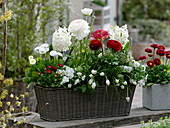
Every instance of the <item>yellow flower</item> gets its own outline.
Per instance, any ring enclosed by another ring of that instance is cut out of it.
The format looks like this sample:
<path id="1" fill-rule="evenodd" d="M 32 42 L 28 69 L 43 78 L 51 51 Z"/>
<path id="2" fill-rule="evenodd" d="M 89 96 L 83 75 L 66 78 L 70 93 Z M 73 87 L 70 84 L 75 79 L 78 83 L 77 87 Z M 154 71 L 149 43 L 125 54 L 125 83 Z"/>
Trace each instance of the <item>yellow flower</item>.
<path id="1" fill-rule="evenodd" d="M 14 95 L 12 94 L 10 94 L 10 98 L 14 98 Z"/>
<path id="2" fill-rule="evenodd" d="M 3 80 L 4 78 L 5 77 L 1 74 L 3 73 L 0 73 L 0 80 Z"/>
<path id="3" fill-rule="evenodd" d="M 11 104 L 11 102 L 6 102 L 7 106 L 10 106 Z"/>
<path id="4" fill-rule="evenodd" d="M 23 105 L 22 109 L 22 113 L 23 111 L 24 113 L 28 112 L 28 107 L 24 107 Z"/>
<path id="5" fill-rule="evenodd" d="M 24 94 L 20 94 L 20 97 L 23 98 L 26 96 Z"/>
<path id="6" fill-rule="evenodd" d="M 4 99 L 8 93 L 8 90 L 4 89 L 1 94 L 0 99 Z"/>
<path id="7" fill-rule="evenodd" d="M 4 82 L 4 84 L 9 85 L 13 85 L 13 79 L 11 78 L 7 79 L 5 79 Z"/>
<path id="8" fill-rule="evenodd" d="M 4 14 L 0 16 L 0 20 L 1 22 L 10 20 L 12 16 L 13 11 L 9 10 L 8 11 L 4 13 Z"/>
<path id="9" fill-rule="evenodd" d="M 21 105 L 21 102 L 17 101 L 16 100 L 16 105 L 19 106 Z"/>
<path id="10" fill-rule="evenodd" d="M 29 96 L 29 92 L 25 92 L 25 96 Z"/>
<path id="11" fill-rule="evenodd" d="M 12 107 L 11 105 L 9 109 L 12 113 L 14 110 L 13 105 Z"/>

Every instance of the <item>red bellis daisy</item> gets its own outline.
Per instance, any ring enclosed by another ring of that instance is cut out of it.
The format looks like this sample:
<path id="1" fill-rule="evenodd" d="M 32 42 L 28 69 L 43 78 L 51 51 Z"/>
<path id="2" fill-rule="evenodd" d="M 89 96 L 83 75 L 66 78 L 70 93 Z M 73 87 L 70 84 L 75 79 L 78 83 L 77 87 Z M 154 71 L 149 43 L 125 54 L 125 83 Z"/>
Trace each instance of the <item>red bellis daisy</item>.
<path id="1" fill-rule="evenodd" d="M 149 57 L 153 57 L 153 54 L 148 54 Z"/>
<path id="2" fill-rule="evenodd" d="M 108 48 L 112 48 L 114 51 L 118 52 L 122 50 L 122 44 L 119 42 L 115 40 L 110 40 L 106 43 Z"/>
<path id="3" fill-rule="evenodd" d="M 152 53 L 152 49 L 148 48 L 147 49 L 146 47 L 145 52 L 150 53 Z"/>
<path id="4" fill-rule="evenodd" d="M 141 56 L 140 55 L 139 60 L 143 60 L 146 59 L 146 56 Z"/>
<path id="5" fill-rule="evenodd" d="M 163 45 L 159 45 L 158 49 L 162 49 L 165 50 L 165 47 Z"/>
<path id="6" fill-rule="evenodd" d="M 98 49 L 102 48 L 102 42 L 98 40 L 91 40 L 89 46 L 91 50 L 100 50 Z"/>
<path id="7" fill-rule="evenodd" d="M 164 56 L 165 54 L 165 53 L 164 49 L 158 49 L 156 53 L 156 54 L 160 56 Z"/>
<path id="8" fill-rule="evenodd" d="M 51 70 L 47 70 L 46 73 L 48 74 L 52 74 L 52 71 Z"/>
<path id="9" fill-rule="evenodd" d="M 150 47 L 157 48 L 159 48 L 159 45 L 157 44 L 153 44 L 151 45 L 150 46 Z"/>
<path id="10" fill-rule="evenodd" d="M 149 67 L 153 67 L 154 65 L 154 61 L 150 60 L 151 61 L 147 61 L 148 68 Z"/>
<path id="11" fill-rule="evenodd" d="M 161 64 L 161 60 L 159 58 L 155 58 L 154 61 L 155 66 L 156 65 L 160 65 Z"/>

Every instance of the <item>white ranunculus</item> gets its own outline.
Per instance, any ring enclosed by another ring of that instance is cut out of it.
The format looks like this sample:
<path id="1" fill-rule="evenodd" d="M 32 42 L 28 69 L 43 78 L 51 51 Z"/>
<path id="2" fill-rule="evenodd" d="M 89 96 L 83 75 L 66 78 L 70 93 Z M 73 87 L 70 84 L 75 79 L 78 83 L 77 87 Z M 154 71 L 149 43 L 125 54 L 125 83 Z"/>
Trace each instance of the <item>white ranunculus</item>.
<path id="1" fill-rule="evenodd" d="M 91 73 L 93 74 L 97 74 L 97 70 L 92 70 Z"/>
<path id="2" fill-rule="evenodd" d="M 129 36 L 128 32 L 127 25 L 125 25 L 121 27 L 117 26 L 112 27 L 109 31 L 111 41 L 112 40 L 116 40 L 123 44 L 123 46 L 128 42 L 129 42 L 128 38 Z"/>
<path id="3" fill-rule="evenodd" d="M 68 88 L 71 88 L 72 86 L 72 84 L 68 84 Z"/>
<path id="4" fill-rule="evenodd" d="M 126 101 L 129 102 L 130 101 L 130 97 L 126 97 Z"/>
<path id="5" fill-rule="evenodd" d="M 83 80 L 81 81 L 84 81 L 86 77 L 84 74 L 81 79 Z"/>
<path id="6" fill-rule="evenodd" d="M 85 9 L 81 9 L 82 14 L 86 16 L 90 16 L 92 14 L 93 10 L 89 8 L 83 8 Z"/>
<path id="7" fill-rule="evenodd" d="M 34 57 L 32 56 L 27 57 L 30 59 L 28 60 L 34 59 Z"/>
<path id="8" fill-rule="evenodd" d="M 96 84 L 94 81 L 91 86 L 92 86 L 93 90 L 94 88 L 95 90 Z"/>
<path id="9" fill-rule="evenodd" d="M 53 50 L 53 51 L 50 52 L 50 56 L 57 56 L 57 52 Z"/>
<path id="10" fill-rule="evenodd" d="M 124 85 L 119 86 L 122 88 L 120 89 L 125 89 Z"/>
<path id="11" fill-rule="evenodd" d="M 30 58 L 29 63 L 33 65 L 36 64 L 36 60 L 35 59 L 31 59 Z"/>
<path id="12" fill-rule="evenodd" d="M 71 35 L 70 34 L 65 27 L 64 28 L 60 28 L 53 33 L 52 44 L 52 45 L 55 51 L 56 50 L 58 52 L 68 51 L 69 50 L 69 46 L 72 44 L 71 39 Z"/>
<path id="13" fill-rule="evenodd" d="M 106 83 L 108 85 L 110 85 L 110 82 L 107 78 Z"/>
<path id="14" fill-rule="evenodd" d="M 101 71 L 100 76 L 104 76 L 105 75 L 103 71 L 102 73 Z"/>
<path id="15" fill-rule="evenodd" d="M 68 29 L 70 33 L 71 31 L 72 35 L 76 37 L 76 39 L 81 40 L 86 37 L 87 37 L 90 32 L 90 28 L 88 22 L 82 19 L 77 19 L 73 21 L 72 21 L 69 26 Z"/>

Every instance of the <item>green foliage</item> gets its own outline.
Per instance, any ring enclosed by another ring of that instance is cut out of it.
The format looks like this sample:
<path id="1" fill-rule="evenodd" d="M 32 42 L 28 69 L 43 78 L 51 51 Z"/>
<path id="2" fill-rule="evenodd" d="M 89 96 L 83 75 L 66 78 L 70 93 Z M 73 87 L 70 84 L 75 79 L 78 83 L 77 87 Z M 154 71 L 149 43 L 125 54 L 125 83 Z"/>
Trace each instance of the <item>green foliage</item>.
<path id="1" fill-rule="evenodd" d="M 148 121 L 148 123 L 146 124 L 143 122 L 141 122 L 142 126 L 139 128 L 170 128 L 170 117 L 165 117 L 165 119 L 161 118 L 156 122 L 152 122 L 152 120 Z"/>
<path id="2" fill-rule="evenodd" d="M 24 77 L 24 71 L 25 69 L 28 65 L 28 58 L 27 58 L 33 51 L 33 47 L 34 47 L 38 44 L 46 42 L 49 42 L 51 38 L 49 38 L 57 27 L 60 25 L 61 27 L 64 23 L 66 18 L 65 14 L 68 8 L 68 2 L 66 1 L 52 0 L 26 0 L 22 1 L 18 0 L 15 1 L 9 0 L 8 5 L 9 9 L 13 10 L 14 15 L 13 15 L 12 19 L 8 24 L 8 40 L 7 61 L 7 76 L 20 78 L 19 77 Z M 0 37 L 2 37 L 2 33 L 0 33 Z M 0 27 L 2 27 L 1 24 Z"/>

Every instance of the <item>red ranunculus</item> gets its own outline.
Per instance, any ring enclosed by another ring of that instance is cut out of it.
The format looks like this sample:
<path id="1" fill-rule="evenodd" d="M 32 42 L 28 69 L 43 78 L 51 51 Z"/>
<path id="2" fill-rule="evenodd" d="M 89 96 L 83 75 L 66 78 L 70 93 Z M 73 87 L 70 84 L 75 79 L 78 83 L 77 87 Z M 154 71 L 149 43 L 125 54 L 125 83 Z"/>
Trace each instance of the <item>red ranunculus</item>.
<path id="1" fill-rule="evenodd" d="M 158 49 L 162 49 L 165 50 L 165 47 L 163 45 L 159 45 Z"/>
<path id="2" fill-rule="evenodd" d="M 151 61 L 147 61 L 148 68 L 149 67 L 153 67 L 154 65 L 154 61 L 150 60 Z"/>
<path id="3" fill-rule="evenodd" d="M 57 67 L 55 66 L 51 66 L 51 70 L 52 68 L 55 72 L 57 69 Z"/>
<path id="4" fill-rule="evenodd" d="M 161 64 L 161 60 L 159 58 L 155 58 L 154 61 L 155 66 L 156 65 L 160 65 Z"/>
<path id="5" fill-rule="evenodd" d="M 152 53 L 152 49 L 148 48 L 147 49 L 146 47 L 145 52 Z"/>
<path id="6" fill-rule="evenodd" d="M 141 56 L 140 55 L 139 60 L 143 60 L 146 59 L 146 56 Z"/>
<path id="7" fill-rule="evenodd" d="M 158 49 L 156 53 L 156 54 L 160 56 L 164 56 L 165 54 L 165 53 L 164 49 Z"/>
<path id="8" fill-rule="evenodd" d="M 149 57 L 153 57 L 153 54 L 148 54 Z"/>
<path id="9" fill-rule="evenodd" d="M 59 67 L 63 67 L 63 64 L 58 64 Z"/>
<path id="10" fill-rule="evenodd" d="M 52 74 L 52 71 L 51 70 L 47 70 L 46 73 L 48 74 Z"/>
<path id="11" fill-rule="evenodd" d="M 109 35 L 107 31 L 99 29 L 100 30 L 95 30 L 97 31 L 93 32 L 92 37 L 94 37 L 96 39 L 101 39 L 102 40 L 108 38 Z"/>
<path id="12" fill-rule="evenodd" d="M 100 50 L 98 49 L 102 48 L 102 42 L 98 40 L 91 40 L 89 46 L 91 50 Z"/>
<path id="13" fill-rule="evenodd" d="M 110 40 L 106 43 L 108 48 L 112 48 L 113 50 L 118 52 L 121 51 L 122 47 L 122 44 L 119 42 L 115 40 Z"/>
<path id="14" fill-rule="evenodd" d="M 157 44 L 153 44 L 151 45 L 150 46 L 150 47 L 157 48 L 159 48 L 159 45 Z"/>
<path id="15" fill-rule="evenodd" d="M 166 56 L 169 60 L 170 58 L 170 51 L 166 51 L 165 54 L 166 52 Z"/>

